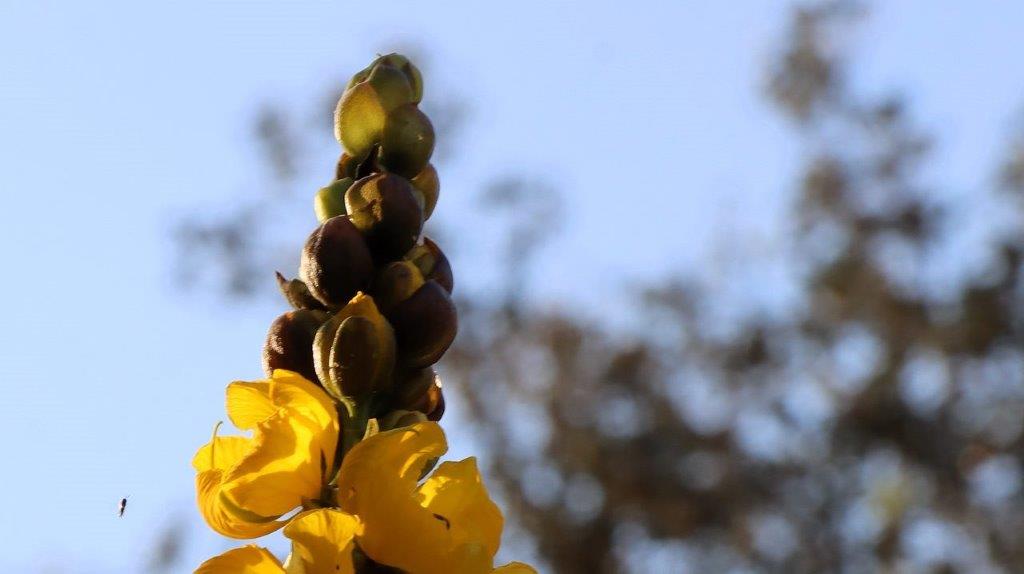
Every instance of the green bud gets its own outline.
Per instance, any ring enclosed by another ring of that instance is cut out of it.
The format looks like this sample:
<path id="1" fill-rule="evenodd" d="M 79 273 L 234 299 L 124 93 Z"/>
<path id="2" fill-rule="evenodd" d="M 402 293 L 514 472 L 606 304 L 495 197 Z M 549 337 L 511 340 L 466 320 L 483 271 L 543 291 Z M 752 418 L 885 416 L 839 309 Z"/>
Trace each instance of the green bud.
<path id="1" fill-rule="evenodd" d="M 454 280 L 452 270 L 448 259 L 436 244 L 429 237 L 424 237 L 422 243 L 412 248 L 404 257 L 408 261 L 412 262 L 418 268 L 425 279 L 437 281 L 449 294 L 453 291 Z"/>
<path id="2" fill-rule="evenodd" d="M 389 112 L 400 106 L 412 103 L 413 97 L 412 89 L 406 75 L 398 69 L 392 66 L 384 64 L 378 64 L 373 69 L 366 81 L 375 89 L 385 111 Z"/>
<path id="3" fill-rule="evenodd" d="M 422 210 L 413 193 L 413 189 L 407 179 L 392 174 L 381 173 L 358 180 L 347 190 L 345 197 L 346 207 L 353 225 L 363 233 L 372 253 L 380 260 L 392 260 L 407 252 L 415 243 L 422 228 Z"/>
<path id="4" fill-rule="evenodd" d="M 436 136 L 429 118 L 418 109 L 415 104 L 407 104 L 396 108 L 387 114 L 382 131 L 380 164 L 387 170 L 412 179 L 425 168 L 432 154 Z"/>
<path id="5" fill-rule="evenodd" d="M 387 317 L 393 326 L 398 347 L 399 362 L 404 366 L 411 368 L 420 368 L 430 366 L 439 360 L 454 340 L 457 332 L 457 317 L 455 307 L 447 292 L 438 282 L 431 280 L 425 283 L 412 296 L 398 304 L 390 311 Z"/>
<path id="6" fill-rule="evenodd" d="M 349 301 L 358 291 L 366 289 L 373 275 L 373 260 L 365 241 L 359 231 L 349 220 L 347 216 L 336 216 L 326 221 L 311 234 L 303 248 L 299 272 L 300 278 L 304 281 L 313 297 L 328 307 L 339 307 Z"/>
<path id="7" fill-rule="evenodd" d="M 344 194 L 353 182 L 353 178 L 346 178 L 337 180 L 319 190 L 314 199 L 314 209 L 319 222 L 321 223 L 333 217 L 346 214 L 346 209 L 344 201 Z"/>
<path id="8" fill-rule="evenodd" d="M 426 415 L 418 411 L 398 410 L 394 410 L 381 417 L 379 421 L 380 430 L 384 431 L 416 424 L 427 420 Z"/>
<path id="9" fill-rule="evenodd" d="M 376 64 L 377 60 L 375 60 L 371 65 L 358 72 L 351 78 L 346 87 L 346 91 L 361 83 L 366 81 L 372 71 L 375 64 Z"/>
<path id="10" fill-rule="evenodd" d="M 418 103 L 422 100 L 423 92 L 423 82 L 421 72 L 406 57 L 398 54 L 393 53 L 376 58 L 371 64 L 353 76 L 347 84 L 346 89 L 350 89 L 356 85 L 365 82 L 370 79 L 372 73 L 379 67 L 388 67 L 401 71 L 411 89 L 411 103 Z"/>
<path id="11" fill-rule="evenodd" d="M 424 279 L 419 269 L 409 261 L 397 261 L 389 264 L 379 273 L 374 283 L 375 300 L 383 313 L 387 314 L 399 303 L 409 298 L 423 285 Z"/>
<path id="12" fill-rule="evenodd" d="M 439 195 L 439 178 L 436 170 L 431 163 L 427 163 L 423 170 L 412 179 L 411 182 L 414 188 L 420 191 L 424 199 L 424 220 L 428 220 L 436 205 Z"/>
<path id="13" fill-rule="evenodd" d="M 335 333 L 329 354 L 328 379 L 339 388 L 341 396 L 364 396 L 374 389 L 376 360 L 379 353 L 374 324 L 368 319 L 358 316 L 352 316 L 343 320 Z"/>
<path id="14" fill-rule="evenodd" d="M 321 310 L 326 309 L 322 303 L 312 296 L 306 284 L 297 279 L 288 280 L 279 272 L 275 273 L 281 291 L 291 306 L 296 309 L 306 309 Z"/>
<path id="15" fill-rule="evenodd" d="M 372 298 L 360 293 L 355 296 L 352 301 L 318 329 L 312 343 L 312 362 L 316 373 L 326 390 L 338 400 L 348 397 L 364 397 L 375 391 L 389 391 L 392 381 L 392 374 L 395 362 L 395 338 L 391 327 L 377 309 Z"/>
<path id="16" fill-rule="evenodd" d="M 275 369 L 286 369 L 300 374 L 310 380 L 315 382 L 317 378 L 313 363 L 313 344 L 316 332 L 329 316 L 325 311 L 299 310 L 282 314 L 271 324 L 263 349 L 263 370 L 270 377 Z"/>
<path id="17" fill-rule="evenodd" d="M 373 147 L 381 141 L 387 114 L 375 89 L 368 83 L 363 82 L 345 91 L 338 103 L 335 112 L 335 136 L 348 154 L 356 158 L 366 158 Z"/>
<path id="18" fill-rule="evenodd" d="M 415 67 L 408 57 L 398 54 L 393 53 L 381 57 L 380 61 L 400 70 L 409 79 L 409 83 L 413 88 L 413 103 L 420 103 L 423 99 L 423 76 L 420 72 L 420 69 Z"/>

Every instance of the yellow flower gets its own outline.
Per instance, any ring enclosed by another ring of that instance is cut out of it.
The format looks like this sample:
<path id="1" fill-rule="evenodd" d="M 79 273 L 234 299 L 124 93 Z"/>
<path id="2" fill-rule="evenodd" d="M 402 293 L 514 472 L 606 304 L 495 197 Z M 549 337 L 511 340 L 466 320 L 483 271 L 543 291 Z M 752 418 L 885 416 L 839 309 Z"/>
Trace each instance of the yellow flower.
<path id="1" fill-rule="evenodd" d="M 292 551 L 285 567 L 266 550 L 252 545 L 231 550 L 205 562 L 196 570 L 196 574 L 297 574 L 354 574 L 353 553 L 354 545 L 353 538 L 357 528 L 357 520 L 348 514 L 332 509 L 320 509 L 301 513 L 294 517 L 284 529 L 285 536 L 292 540 Z"/>
<path id="2" fill-rule="evenodd" d="M 292 551 L 285 567 L 264 549 L 252 546 L 235 549 L 207 561 L 196 570 L 196 574 L 355 574 L 353 552 L 357 546 L 375 562 L 412 574 L 536 574 L 535 569 L 516 561 L 494 570 L 493 557 L 499 545 L 503 519 L 500 512 L 488 496 L 472 458 L 443 464 L 425 481 L 418 485 L 425 463 L 446 451 L 445 437 L 436 423 L 423 422 L 412 426 L 377 434 L 357 444 L 346 457 L 342 466 L 339 488 L 344 489 L 342 509 L 321 509 L 302 512 L 289 521 L 283 532 L 292 542 Z"/>
<path id="3" fill-rule="evenodd" d="M 490 499 L 479 474 L 474 458 L 441 464 L 432 475 L 421 484 L 420 479 L 427 464 L 448 450 L 444 435 L 437 423 L 424 422 L 377 434 L 359 443 L 346 455 L 340 471 L 338 496 L 341 509 L 357 517 L 359 521 L 356 540 L 360 548 L 374 561 L 416 574 L 485 574 L 493 571 L 493 559 L 499 547 L 503 521 L 500 510 Z M 513 563 L 496 571 L 506 574 L 534 572 L 529 566 Z"/>
<path id="4" fill-rule="evenodd" d="M 230 551 L 203 563 L 197 573 L 291 574 L 354 573 L 353 554 L 357 546 L 373 561 L 413 574 L 532 574 L 534 569 L 516 562 L 494 570 L 493 559 L 499 547 L 503 523 L 501 512 L 490 499 L 473 458 L 441 464 L 426 480 L 420 482 L 427 464 L 448 450 L 444 435 L 437 423 L 427 422 L 376 434 L 355 445 L 343 460 L 338 479 L 338 509 L 308 510 L 282 522 L 279 518 L 309 500 L 320 498 L 338 444 L 339 424 L 334 404 L 323 390 L 296 374 L 278 369 L 268 381 L 232 383 L 228 388 L 227 408 L 232 422 L 241 429 L 254 431 L 252 437 L 215 437 L 194 456 L 199 506 L 207 522 L 219 533 L 236 538 L 259 537 L 285 525 L 284 535 L 292 540 L 292 553 L 285 568 L 266 550 L 251 545 Z"/>
<path id="5" fill-rule="evenodd" d="M 338 416 L 333 402 L 322 389 L 295 373 L 277 369 L 267 381 L 231 383 L 227 390 L 227 412 L 238 429 L 254 431 L 252 437 L 215 437 L 198 451 L 192 462 L 196 472 L 197 497 L 201 512 L 211 528 L 224 535 L 235 538 L 252 538 L 264 535 L 284 525 L 278 518 L 309 500 L 318 499 L 333 467 L 339 432 Z"/>

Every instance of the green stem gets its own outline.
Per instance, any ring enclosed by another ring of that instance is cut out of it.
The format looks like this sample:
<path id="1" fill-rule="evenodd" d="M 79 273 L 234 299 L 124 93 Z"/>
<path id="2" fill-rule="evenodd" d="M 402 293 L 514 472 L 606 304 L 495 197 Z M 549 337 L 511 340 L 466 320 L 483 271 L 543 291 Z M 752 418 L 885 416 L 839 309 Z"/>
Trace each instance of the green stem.
<path id="1" fill-rule="evenodd" d="M 334 463 L 329 484 L 336 484 L 343 458 L 364 436 L 371 411 L 371 402 L 368 397 L 361 400 L 344 399 L 336 405 L 341 425 L 341 436 L 337 446 Z"/>
<path id="2" fill-rule="evenodd" d="M 362 439 L 365 433 L 370 411 L 370 401 L 364 399 L 346 403 L 343 418 L 342 443 L 342 457 L 350 451 L 352 447 Z"/>

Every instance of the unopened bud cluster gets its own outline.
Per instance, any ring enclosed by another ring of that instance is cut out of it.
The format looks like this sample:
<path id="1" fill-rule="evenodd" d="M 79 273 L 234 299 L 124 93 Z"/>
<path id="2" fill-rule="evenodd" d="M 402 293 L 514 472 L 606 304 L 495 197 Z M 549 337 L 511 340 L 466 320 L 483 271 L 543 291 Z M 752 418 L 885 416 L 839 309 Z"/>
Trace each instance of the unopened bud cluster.
<path id="1" fill-rule="evenodd" d="M 451 345 L 457 330 L 456 310 L 450 297 L 453 286 L 452 270 L 442 250 L 421 231 L 438 201 L 439 181 L 431 160 L 435 136 L 429 119 L 418 107 L 423 91 L 421 74 L 405 57 L 393 54 L 380 57 L 351 79 L 335 110 L 335 134 L 343 149 L 334 181 L 317 192 L 313 203 L 320 225 L 305 242 L 297 280 L 278 276 L 281 289 L 294 310 L 281 315 L 272 324 L 264 348 L 263 363 L 268 375 L 275 369 L 290 369 L 319 384 L 338 401 L 347 405 L 371 405 L 363 417 L 377 417 L 382 427 L 404 426 L 426 418 L 437 421 L 445 410 L 441 389 L 432 367 Z"/>

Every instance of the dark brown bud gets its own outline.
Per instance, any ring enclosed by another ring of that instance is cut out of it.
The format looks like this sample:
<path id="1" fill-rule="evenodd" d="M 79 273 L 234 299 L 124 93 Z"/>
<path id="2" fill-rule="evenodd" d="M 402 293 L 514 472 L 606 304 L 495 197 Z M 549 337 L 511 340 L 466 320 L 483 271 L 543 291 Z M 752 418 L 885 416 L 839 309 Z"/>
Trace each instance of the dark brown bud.
<path id="1" fill-rule="evenodd" d="M 436 422 L 441 420 L 445 411 L 445 402 L 442 389 L 438 385 L 436 393 L 437 399 L 436 405 L 427 415 L 428 420 Z"/>
<path id="2" fill-rule="evenodd" d="M 413 263 L 419 269 L 425 280 L 435 280 L 451 294 L 454 282 L 453 273 L 449 261 L 437 245 L 429 237 L 424 237 L 422 244 L 416 246 L 405 255 L 405 259 Z"/>
<path id="3" fill-rule="evenodd" d="M 432 154 L 435 141 L 435 134 L 429 118 L 414 104 L 407 104 L 396 108 L 388 113 L 385 119 L 382 133 L 380 163 L 387 170 L 411 179 L 417 176 L 426 166 Z"/>
<path id="4" fill-rule="evenodd" d="M 457 332 L 457 319 L 456 310 L 447 291 L 437 282 L 432 280 L 427 282 L 410 297 L 400 303 L 388 314 L 388 318 L 395 332 L 399 362 L 405 367 L 420 368 L 432 365 L 440 359 L 453 341 Z"/>
<path id="5" fill-rule="evenodd" d="M 316 332 L 328 317 L 327 312 L 310 310 L 297 310 L 280 315 L 271 325 L 263 348 L 263 370 L 270 377 L 275 369 L 286 369 L 300 374 L 315 383 L 317 378 L 313 362 L 313 343 Z"/>
<path id="6" fill-rule="evenodd" d="M 386 431 L 419 423 L 427 420 L 426 415 L 418 411 L 399 410 L 395 410 L 386 414 L 379 419 L 379 426 L 381 431 Z"/>
<path id="7" fill-rule="evenodd" d="M 322 310 L 326 308 L 317 299 L 313 297 L 305 283 L 297 279 L 287 280 L 280 272 L 276 272 L 276 276 L 280 290 L 292 307 L 296 309 L 305 309 Z"/>
<path id="8" fill-rule="evenodd" d="M 411 261 L 397 261 L 389 264 L 380 272 L 374 282 L 374 299 L 380 309 L 384 314 L 388 314 L 396 305 L 412 296 L 424 283 L 424 279 L 420 271 Z"/>
<path id="9" fill-rule="evenodd" d="M 347 303 L 357 292 L 366 288 L 373 274 L 373 261 L 364 239 L 357 228 L 349 220 L 347 216 L 337 216 L 326 221 L 311 234 L 303 249 L 299 272 L 300 277 L 308 287 L 311 294 L 319 301 L 329 307 L 338 307 Z"/>
<path id="10" fill-rule="evenodd" d="M 400 257 L 414 245 L 422 228 L 423 218 L 422 208 L 415 198 L 411 184 L 404 178 L 393 174 L 381 173 L 358 180 L 348 190 L 345 196 L 346 207 L 353 225 L 365 235 L 367 244 L 375 257 L 381 261 L 389 261 Z"/>
<path id="11" fill-rule="evenodd" d="M 416 369 L 406 372 L 397 378 L 391 409 L 417 411 L 426 414 L 437 407 L 437 393 L 434 389 L 440 390 L 440 382 L 434 370 L 430 367 L 422 369 Z"/>

